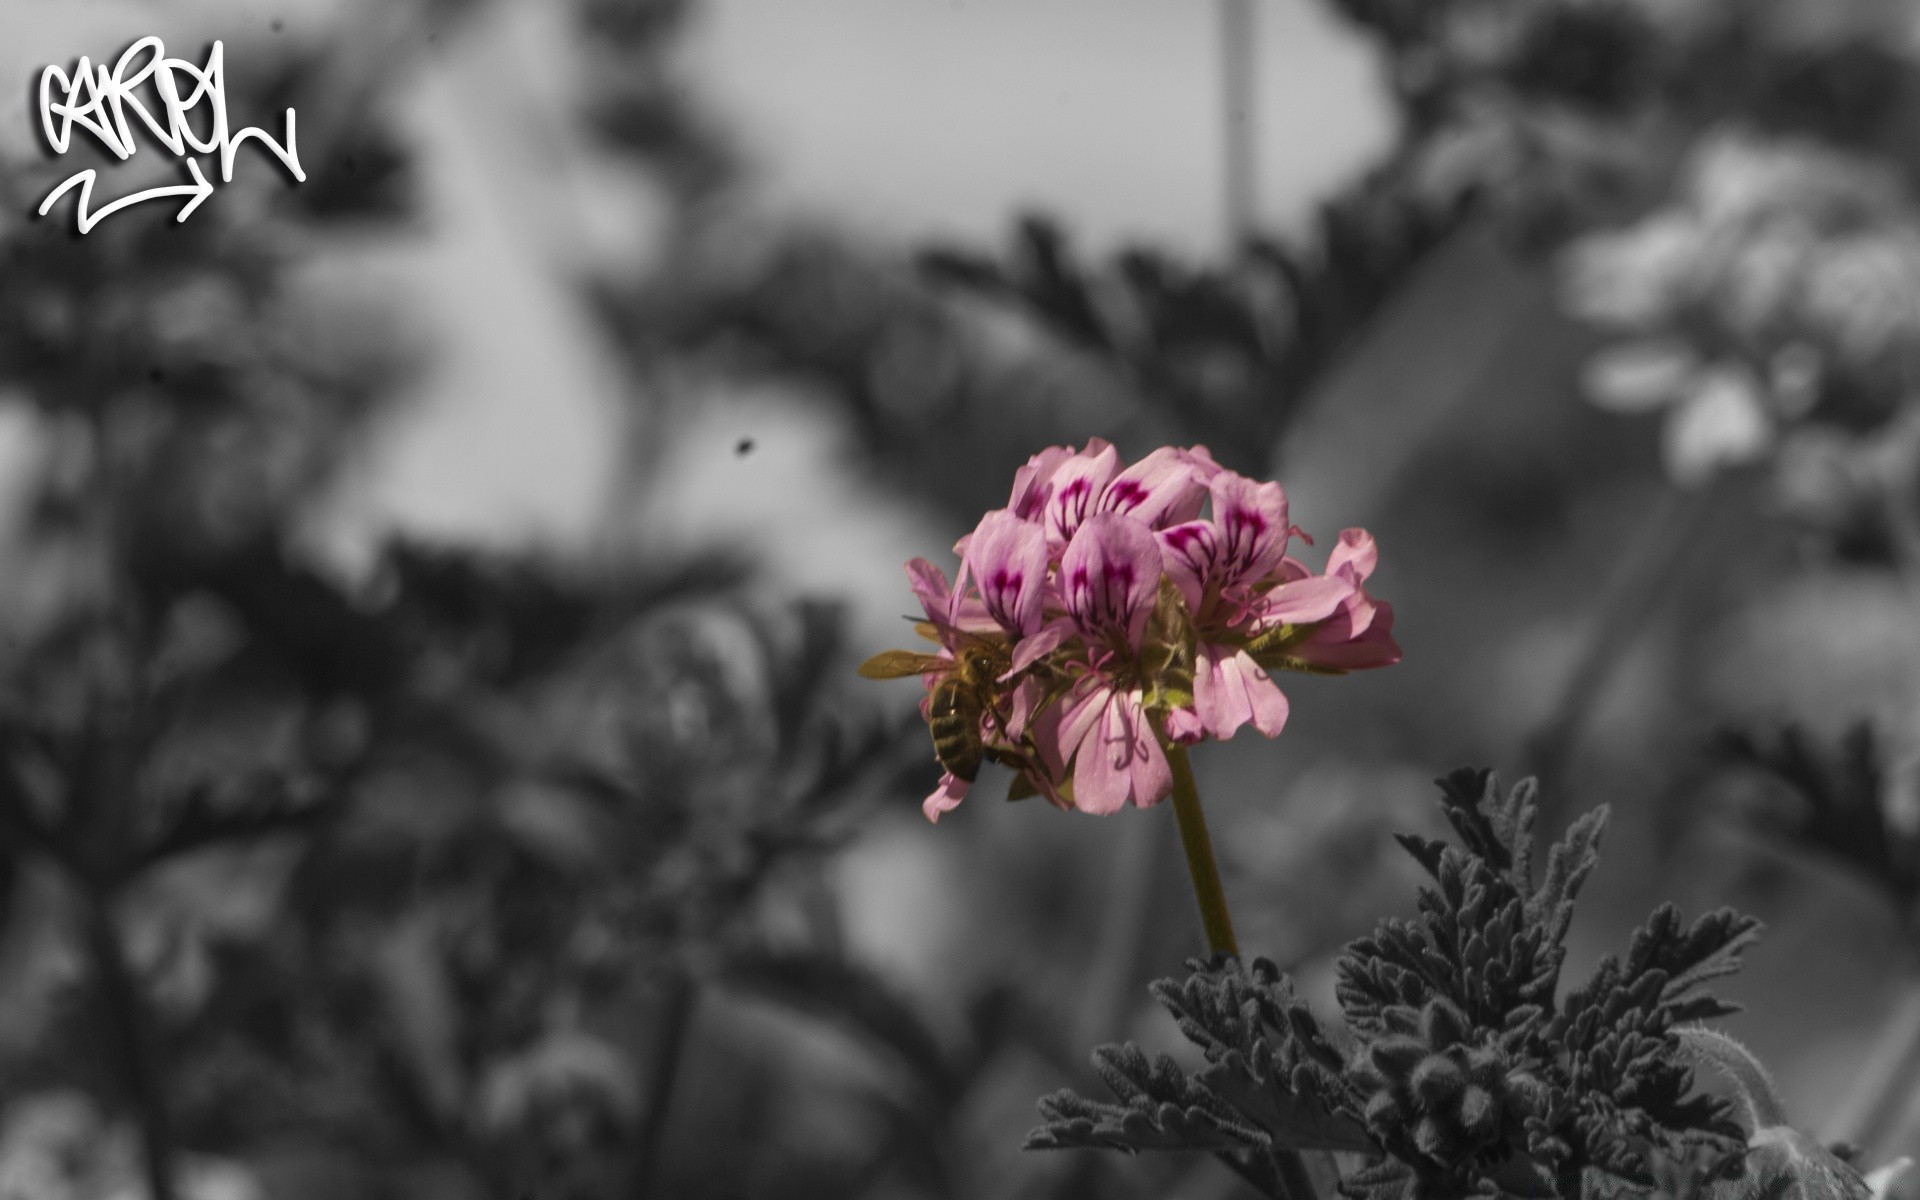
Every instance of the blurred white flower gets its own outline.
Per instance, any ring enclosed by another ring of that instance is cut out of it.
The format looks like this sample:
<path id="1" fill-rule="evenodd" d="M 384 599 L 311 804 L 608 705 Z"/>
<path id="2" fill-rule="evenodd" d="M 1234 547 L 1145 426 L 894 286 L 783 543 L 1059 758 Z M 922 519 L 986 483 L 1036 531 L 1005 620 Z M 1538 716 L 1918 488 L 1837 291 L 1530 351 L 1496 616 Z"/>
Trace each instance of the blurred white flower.
<path id="1" fill-rule="evenodd" d="M 1683 341 L 1675 338 L 1648 338 L 1619 344 L 1600 351 L 1585 366 L 1582 382 L 1589 399 L 1599 407 L 1622 414 L 1671 409 L 1661 437 L 1663 461 L 1671 478 L 1683 486 L 1699 486 L 1724 468 L 1756 462 L 1771 452 L 1776 440 L 1776 422 L 1765 389 L 1753 371 L 1741 364 L 1707 363 Z"/>
<path id="2" fill-rule="evenodd" d="M 1617 413 L 1636 413 L 1652 411 L 1670 405 L 1689 391 L 1702 365 L 1696 352 L 1682 339 L 1669 337 L 1634 340 L 1604 348 L 1592 357 L 1583 367 L 1582 384 L 1589 399 L 1598 407 Z"/>
<path id="3" fill-rule="evenodd" d="M 1760 387 L 1752 372 L 1740 366 L 1717 366 L 1699 373 L 1663 428 L 1662 456 L 1671 477 L 1682 486 L 1697 486 L 1710 480 L 1720 469 L 1760 461 L 1775 443 L 1775 423 L 1762 400 Z"/>
<path id="4" fill-rule="evenodd" d="M 1802 301 L 1806 321 L 1824 332 L 1842 353 L 1870 361 L 1896 349 L 1903 339 L 1912 339 L 1920 329 L 1920 235 L 1911 229 L 1863 234 L 1828 240 L 1821 254 L 1809 264 Z"/>
<path id="5" fill-rule="evenodd" d="M 1809 263 L 1818 259 L 1822 246 L 1816 231 L 1801 222 L 1788 220 L 1763 229 L 1723 229 L 1716 232 L 1707 251 L 1701 255 L 1702 271 L 1694 284 L 1702 292 L 1702 302 L 1731 332 L 1744 339 L 1759 341 L 1775 331 L 1793 314 L 1793 302 Z"/>
<path id="6" fill-rule="evenodd" d="M 1701 227 L 1689 217 L 1677 214 L 1659 214 L 1625 230 L 1590 235 L 1571 246 L 1564 261 L 1567 309 L 1577 316 L 1599 323 L 1633 326 L 1652 324 L 1668 316 L 1683 295 L 1689 276 L 1694 272 L 1703 240 Z"/>
<path id="7" fill-rule="evenodd" d="M 1626 338 L 1594 354 L 1582 374 L 1585 395 L 1598 406 L 1617 413 L 1667 412 L 1661 450 L 1669 473 L 1682 485 L 1700 484 L 1722 469 L 1770 456 L 1787 428 L 1815 413 L 1822 396 L 1843 382 L 1851 404 L 1906 404 L 1906 380 L 1920 374 L 1920 229 L 1898 179 L 1878 163 L 1809 143 L 1723 130 L 1701 139 L 1669 205 L 1620 230 L 1592 234 L 1571 245 L 1563 260 L 1564 303 L 1567 310 Z"/>
<path id="8" fill-rule="evenodd" d="M 1682 185 L 1686 197 L 1703 220 L 1716 225 L 1766 220 L 1783 216 L 1827 227 L 1852 223 L 1899 208 L 1903 190 L 1897 174 L 1887 166 L 1815 141 L 1768 138 L 1734 128 L 1705 136 L 1690 160 Z"/>

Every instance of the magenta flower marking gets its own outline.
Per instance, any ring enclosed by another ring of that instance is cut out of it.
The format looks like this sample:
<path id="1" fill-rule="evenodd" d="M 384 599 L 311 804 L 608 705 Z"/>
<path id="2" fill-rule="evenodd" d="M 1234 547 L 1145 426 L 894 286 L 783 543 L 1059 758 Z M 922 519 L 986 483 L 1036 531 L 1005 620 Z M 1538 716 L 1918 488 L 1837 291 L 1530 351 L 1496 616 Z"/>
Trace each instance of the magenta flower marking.
<path id="1" fill-rule="evenodd" d="M 997 510 L 986 515 L 969 539 L 966 557 L 968 569 L 979 588 L 988 614 L 1010 635 L 1031 635 L 1039 630 L 1043 614 L 1044 591 L 1049 567 L 1046 539 L 1043 531 L 1035 524 L 1020 519 L 1007 510 Z"/>
<path id="2" fill-rule="evenodd" d="M 1135 465 L 1126 469 L 1108 483 L 1098 502 L 1099 510 L 1129 515 L 1155 529 L 1197 517 L 1206 498 L 1208 484 L 1222 471 L 1203 448 L 1187 450 L 1168 447 L 1157 450 Z"/>
<path id="3" fill-rule="evenodd" d="M 1014 515 L 1024 520 L 1042 519 L 1052 492 L 1052 477 L 1060 465 L 1076 455 L 1069 447 L 1050 447 L 1029 459 L 1028 463 L 1017 470 L 1008 508 Z M 1089 444 L 1087 452 L 1092 454 L 1097 446 L 1103 447 L 1107 444 L 1099 439 L 1093 439 Z"/>
<path id="4" fill-rule="evenodd" d="M 1147 619 L 1158 594 L 1162 558 L 1153 533 L 1137 520 L 1111 513 L 1100 513 L 1084 522 L 1061 557 L 1062 592 L 1066 608 L 1083 635 L 1092 640 L 1117 641 L 1138 650 Z"/>
<path id="5" fill-rule="evenodd" d="M 1061 462 L 1049 480 L 1052 490 L 1045 507 L 1047 536 L 1055 546 L 1064 546 L 1070 541 L 1081 525 L 1096 509 L 1096 502 L 1113 476 L 1118 463 L 1118 456 L 1112 446 L 1094 439 L 1086 450 Z"/>
<path id="6" fill-rule="evenodd" d="M 1243 477 L 1223 472 L 1211 487 L 1216 523 L 1219 533 L 1213 565 L 1223 587 L 1260 580 L 1276 569 L 1284 557 L 1289 536 L 1288 501 L 1279 483 L 1257 484 Z"/>

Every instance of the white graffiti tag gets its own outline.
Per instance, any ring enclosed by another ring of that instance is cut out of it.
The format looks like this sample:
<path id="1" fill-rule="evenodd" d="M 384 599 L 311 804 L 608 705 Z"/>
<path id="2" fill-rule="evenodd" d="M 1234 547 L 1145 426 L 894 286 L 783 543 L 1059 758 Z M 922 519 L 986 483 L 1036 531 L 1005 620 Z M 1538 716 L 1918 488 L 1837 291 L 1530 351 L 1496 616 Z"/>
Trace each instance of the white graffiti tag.
<path id="1" fill-rule="evenodd" d="M 306 178 L 298 160 L 294 109 L 286 109 L 284 145 L 254 126 L 230 131 L 225 103 L 222 42 L 214 41 L 203 66 L 166 56 L 161 38 L 148 36 L 131 44 L 110 70 L 104 62 L 95 67 L 83 56 L 72 74 L 55 65 L 46 67 L 40 78 L 39 103 L 42 128 L 51 149 L 59 155 L 67 152 L 76 123 L 123 162 L 137 150 L 128 113 L 138 118 L 156 142 L 184 162 L 192 183 L 151 188 L 122 198 L 95 210 L 90 207 L 96 172 L 88 168 L 67 179 L 46 196 L 37 211 L 44 217 L 63 194 L 78 185 L 77 228 L 83 236 L 104 218 L 135 203 L 172 196 L 191 197 L 175 217 L 182 223 L 213 190 L 193 155 L 219 151 L 221 183 L 231 182 L 236 149 L 247 141 L 256 140 L 301 183 Z M 148 81 L 165 114 L 159 120 L 135 91 Z M 207 136 L 197 135 L 190 114 L 205 102 Z"/>

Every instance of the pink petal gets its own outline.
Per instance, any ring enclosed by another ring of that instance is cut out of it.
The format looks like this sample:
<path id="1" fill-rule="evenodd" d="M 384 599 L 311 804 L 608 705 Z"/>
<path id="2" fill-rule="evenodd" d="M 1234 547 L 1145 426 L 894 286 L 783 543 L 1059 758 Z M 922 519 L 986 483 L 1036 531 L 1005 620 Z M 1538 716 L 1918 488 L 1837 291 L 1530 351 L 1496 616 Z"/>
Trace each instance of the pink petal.
<path id="1" fill-rule="evenodd" d="M 1167 574 L 1179 588 L 1186 601 L 1189 612 L 1196 613 L 1200 611 L 1207 581 L 1211 578 L 1217 547 L 1216 530 L 1210 521 L 1190 521 L 1161 530 L 1156 535 L 1162 548 L 1163 565 Z"/>
<path id="2" fill-rule="evenodd" d="M 1100 816 L 1117 811 L 1130 801 L 1143 808 L 1157 802 L 1171 792 L 1172 778 L 1169 765 L 1141 705 L 1140 692 L 1115 693 L 1108 690 L 1100 707 L 1099 720 L 1078 746 L 1073 779 L 1075 807 Z"/>
<path id="3" fill-rule="evenodd" d="M 1086 675 L 1080 679 L 1062 702 L 1044 711 L 1035 723 L 1035 737 L 1043 759 L 1052 767 L 1063 770 L 1076 750 L 1098 723 L 1112 695 L 1112 688 L 1098 675 Z"/>
<path id="4" fill-rule="evenodd" d="M 987 513 L 969 539 L 966 562 L 988 612 L 1001 627 L 1017 636 L 1031 634 L 1040 628 L 1048 562 L 1048 549 L 1045 534 L 1038 524 L 1020 519 L 1005 509 Z"/>
<path id="5" fill-rule="evenodd" d="M 999 632 L 1001 628 L 978 598 L 950 589 L 944 573 L 924 559 L 917 558 L 905 564 L 912 589 L 921 602 L 927 618 L 944 631 L 957 630 L 989 634 Z M 954 639 L 943 635 L 943 642 L 950 645 Z M 964 577 L 967 573 L 964 562 L 960 573 Z"/>
<path id="6" fill-rule="evenodd" d="M 1180 745 L 1195 745 L 1206 737 L 1206 726 L 1193 708 L 1175 708 L 1168 712 L 1166 720 L 1166 731 L 1170 739 Z"/>
<path id="7" fill-rule="evenodd" d="M 1111 480 L 1100 497 L 1099 510 L 1130 515 L 1156 529 L 1197 518 L 1208 493 L 1208 485 L 1222 470 L 1201 447 L 1193 450 L 1162 446 Z"/>
<path id="8" fill-rule="evenodd" d="M 1392 636 L 1394 617 L 1392 606 L 1383 601 L 1371 601 L 1372 617 L 1364 630 L 1357 630 L 1341 615 L 1316 631 L 1303 643 L 1289 651 L 1293 656 L 1312 664 L 1343 670 L 1358 670 L 1389 666 L 1401 661 L 1402 651 Z"/>
<path id="9" fill-rule="evenodd" d="M 1046 689 L 1037 679 L 1026 678 L 1014 688 L 1004 728 L 1006 738 L 1017 743 L 1024 739 L 1028 725 L 1045 696 Z"/>
<path id="10" fill-rule="evenodd" d="M 1279 483 L 1259 483 L 1224 469 L 1212 480 L 1213 521 L 1219 541 L 1214 565 L 1222 586 L 1261 580 L 1277 568 L 1284 558 L 1290 530 L 1287 498 Z"/>
<path id="11" fill-rule="evenodd" d="M 1000 678 L 1005 680 L 1021 672 L 1057 648 L 1075 628 L 1070 618 L 1059 618 L 1046 624 L 1037 631 L 1019 642 L 1012 657 L 1009 670 Z"/>
<path id="12" fill-rule="evenodd" d="M 1327 575 L 1312 577 L 1279 585 L 1264 594 L 1259 605 L 1260 623 L 1264 626 L 1287 623 L 1302 624 L 1328 619 L 1356 592 L 1355 583 L 1343 577 Z"/>
<path id="13" fill-rule="evenodd" d="M 1221 740 L 1230 739 L 1240 726 L 1250 722 L 1263 736 L 1276 737 L 1286 724 L 1290 709 L 1285 696 L 1269 677 L 1242 649 L 1203 642 L 1196 650 L 1195 707 L 1209 735 Z"/>
<path id="14" fill-rule="evenodd" d="M 915 558 L 907 563 L 905 568 L 909 578 L 911 588 L 921 603 L 928 618 L 937 623 L 952 624 L 954 601 L 945 573 L 924 558 Z"/>
<path id="15" fill-rule="evenodd" d="M 1096 502 L 1118 466 L 1118 454 L 1111 445 L 1096 438 L 1090 440 L 1086 449 L 1061 463 L 1050 478 L 1051 492 L 1045 504 L 1045 525 L 1050 543 L 1056 547 L 1066 546 L 1086 519 L 1096 512 Z"/>
<path id="16" fill-rule="evenodd" d="M 1017 470 L 1008 506 L 1009 510 L 1022 519 L 1036 519 L 1041 516 L 1052 491 L 1052 477 L 1062 463 L 1074 457 L 1075 452 L 1067 446 L 1052 446 L 1031 457 L 1026 464 Z"/>
<path id="17" fill-rule="evenodd" d="M 1065 608 L 1088 637 L 1123 636 L 1129 645 L 1137 648 L 1158 594 L 1162 565 L 1161 546 L 1149 527 L 1129 517 L 1102 512 L 1089 518 L 1078 530 L 1062 556 L 1060 573 Z"/>
<path id="18" fill-rule="evenodd" d="M 1064 699 L 1039 709 L 1030 721 L 1029 732 L 1038 767 L 1055 781 L 1064 781 L 1078 745 L 1098 718 L 1107 692 L 1097 677 L 1083 675 Z"/>
<path id="19" fill-rule="evenodd" d="M 1317 573 L 1300 560 L 1290 557 L 1284 557 L 1273 573 L 1269 580 L 1261 582 L 1288 582 L 1315 577 Z M 1296 527 L 1295 533 L 1311 544 L 1310 540 L 1299 534 Z"/>
<path id="20" fill-rule="evenodd" d="M 1326 574 L 1332 575 L 1350 573 L 1356 583 L 1364 581 L 1372 575 L 1378 563 L 1378 550 L 1374 538 L 1366 530 L 1353 528 L 1343 530 L 1336 545 L 1330 553 Z"/>
<path id="21" fill-rule="evenodd" d="M 923 801 L 923 812 L 930 822 L 936 823 L 941 815 L 959 805 L 970 789 L 970 783 L 944 772 L 938 788 Z"/>

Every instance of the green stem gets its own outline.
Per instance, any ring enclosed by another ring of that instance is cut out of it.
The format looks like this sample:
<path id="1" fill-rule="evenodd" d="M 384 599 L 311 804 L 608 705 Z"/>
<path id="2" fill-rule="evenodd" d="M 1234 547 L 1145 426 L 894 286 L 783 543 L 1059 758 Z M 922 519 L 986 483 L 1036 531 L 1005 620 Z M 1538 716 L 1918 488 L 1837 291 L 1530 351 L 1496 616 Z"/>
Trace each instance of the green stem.
<path id="1" fill-rule="evenodd" d="M 1173 774 L 1173 801 L 1183 846 L 1211 952 L 1240 956 L 1199 798 L 1185 747 L 1176 744 L 1167 746 L 1167 755 Z"/>
<path id="2" fill-rule="evenodd" d="M 1183 846 L 1211 952 L 1228 954 L 1238 958 L 1240 954 L 1197 790 L 1185 747 L 1177 744 L 1164 745 L 1173 776 L 1173 803 Z M 1275 1148 L 1268 1152 L 1285 1200 L 1316 1200 L 1316 1191 L 1298 1151 Z"/>

